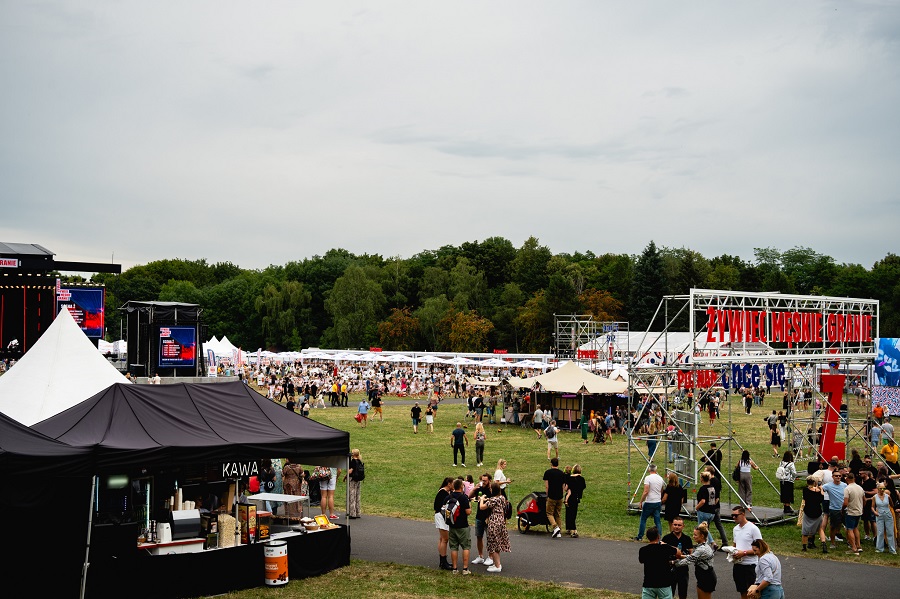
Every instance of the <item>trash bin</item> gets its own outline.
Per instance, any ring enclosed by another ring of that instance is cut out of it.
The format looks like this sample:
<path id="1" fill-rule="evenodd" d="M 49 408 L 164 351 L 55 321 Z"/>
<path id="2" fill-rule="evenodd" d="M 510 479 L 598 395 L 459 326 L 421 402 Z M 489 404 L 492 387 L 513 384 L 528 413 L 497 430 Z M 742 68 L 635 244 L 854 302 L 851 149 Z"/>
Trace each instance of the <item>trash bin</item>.
<path id="1" fill-rule="evenodd" d="M 265 575 L 265 584 L 268 586 L 280 586 L 288 583 L 288 568 L 287 545 L 286 541 L 269 541 L 265 546 L 264 553 Z"/>

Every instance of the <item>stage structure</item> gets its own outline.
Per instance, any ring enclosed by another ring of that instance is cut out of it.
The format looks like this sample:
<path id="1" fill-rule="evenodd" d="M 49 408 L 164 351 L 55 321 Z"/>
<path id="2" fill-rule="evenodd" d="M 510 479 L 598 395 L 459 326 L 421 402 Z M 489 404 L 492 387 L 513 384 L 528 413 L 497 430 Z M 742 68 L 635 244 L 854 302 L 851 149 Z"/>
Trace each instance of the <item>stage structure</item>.
<path id="1" fill-rule="evenodd" d="M 705 456 L 704 445 L 716 440 L 723 455 L 723 472 L 718 472 L 724 488 L 729 488 L 729 499 L 742 503 L 728 475 L 743 447 L 732 434 L 731 401 L 727 401 L 728 389 L 778 387 L 794 398 L 794 386 L 801 384 L 814 405 L 817 398 L 823 409 L 809 418 L 797 416 L 798 399 L 790 400 L 789 438 L 782 441 L 787 447 L 801 430 L 806 438 L 806 452 L 819 456 L 845 458 L 846 446 L 853 439 L 865 440 L 865 419 L 856 423 L 848 417 L 843 398 L 845 376 L 831 373 L 842 365 L 849 371 L 863 369 L 874 361 L 878 331 L 879 305 L 878 300 L 691 289 L 689 295 L 663 297 L 653 321 L 663 321 L 660 336 L 666 335 L 673 322 L 687 315 L 693 346 L 688 352 L 662 352 L 662 362 L 648 367 L 637 354 L 629 366 L 629 382 L 636 422 L 645 421 L 645 415 L 654 410 L 666 424 L 674 422 L 677 429 L 667 435 L 664 429 L 629 430 L 628 482 L 629 508 L 633 510 L 642 488 L 640 484 L 651 460 L 661 461 L 661 454 L 646 455 L 637 442 L 665 445 L 666 469 L 677 472 L 685 484 L 697 486 L 700 465 L 694 456 Z M 728 415 L 711 427 L 721 435 L 691 435 L 690 428 L 674 410 L 677 406 L 692 412 L 696 402 L 706 407 L 717 399 Z M 778 509 L 753 506 L 750 517 L 763 525 L 794 519 Z M 644 474 L 632 486 L 632 455 L 635 451 L 640 458 Z M 757 474 L 777 493 L 779 488 L 762 469 Z"/>
<path id="2" fill-rule="evenodd" d="M 38 244 L 10 243 L 0 242 L 0 359 L 17 360 L 35 344 L 63 306 L 67 308 L 94 344 L 104 335 L 104 308 L 105 289 L 100 285 L 73 283 L 61 283 L 60 273 L 121 273 L 121 265 L 106 263 L 71 262 L 56 260 L 53 252 Z"/>
<path id="3" fill-rule="evenodd" d="M 135 377 L 151 377 L 158 374 L 162 377 L 206 377 L 206 364 L 200 348 L 202 341 L 206 336 L 206 328 L 201 321 L 202 308 L 196 304 L 150 301 L 130 301 L 118 309 L 125 315 L 127 325 L 126 334 L 128 362 L 128 372 Z"/>
<path id="4" fill-rule="evenodd" d="M 555 332 L 554 354 L 557 360 L 571 360 L 593 364 L 606 362 L 607 370 L 612 369 L 615 356 L 628 352 L 629 322 L 601 321 L 595 320 L 592 315 L 554 315 Z M 625 341 L 625 347 L 620 347 L 622 339 Z"/>

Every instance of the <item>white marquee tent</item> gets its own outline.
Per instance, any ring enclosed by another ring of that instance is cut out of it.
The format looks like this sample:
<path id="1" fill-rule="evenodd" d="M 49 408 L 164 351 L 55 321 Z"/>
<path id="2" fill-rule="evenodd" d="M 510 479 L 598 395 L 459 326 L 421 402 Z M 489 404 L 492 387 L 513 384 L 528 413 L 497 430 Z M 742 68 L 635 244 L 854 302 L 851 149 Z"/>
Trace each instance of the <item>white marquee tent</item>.
<path id="1" fill-rule="evenodd" d="M 39 339 L 7 373 L 0 377 L 0 412 L 28 426 L 60 413 L 116 383 L 130 383 L 127 379 L 101 355 L 75 322 L 68 310 L 62 310 Z"/>

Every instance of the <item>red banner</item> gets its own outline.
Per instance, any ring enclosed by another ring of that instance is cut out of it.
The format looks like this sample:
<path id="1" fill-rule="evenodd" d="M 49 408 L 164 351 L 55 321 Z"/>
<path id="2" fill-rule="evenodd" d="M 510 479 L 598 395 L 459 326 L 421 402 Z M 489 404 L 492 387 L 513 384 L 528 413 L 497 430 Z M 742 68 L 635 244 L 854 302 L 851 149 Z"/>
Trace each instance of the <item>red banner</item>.
<path id="1" fill-rule="evenodd" d="M 576 359 L 598 359 L 599 350 L 576 350 Z"/>

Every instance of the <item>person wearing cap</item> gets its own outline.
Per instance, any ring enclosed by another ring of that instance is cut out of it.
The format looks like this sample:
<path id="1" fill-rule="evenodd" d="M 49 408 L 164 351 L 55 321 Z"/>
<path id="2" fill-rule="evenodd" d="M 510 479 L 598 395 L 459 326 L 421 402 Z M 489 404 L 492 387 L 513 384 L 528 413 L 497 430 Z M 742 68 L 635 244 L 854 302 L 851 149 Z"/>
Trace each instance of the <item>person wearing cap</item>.
<path id="1" fill-rule="evenodd" d="M 418 426 L 420 422 L 421 416 L 422 411 L 419 405 L 419 402 L 415 402 L 410 412 L 411 416 L 414 433 L 418 433 Z"/>

